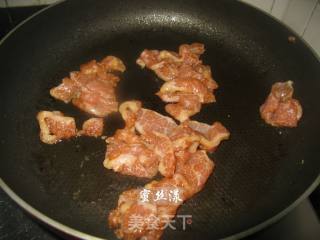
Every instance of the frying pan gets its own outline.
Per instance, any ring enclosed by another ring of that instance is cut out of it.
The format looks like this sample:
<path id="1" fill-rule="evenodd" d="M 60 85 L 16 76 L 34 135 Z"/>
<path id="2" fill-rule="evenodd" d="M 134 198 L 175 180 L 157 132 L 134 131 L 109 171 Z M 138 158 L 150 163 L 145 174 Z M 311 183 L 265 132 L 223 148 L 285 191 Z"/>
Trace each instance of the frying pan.
<path id="1" fill-rule="evenodd" d="M 49 96 L 49 89 L 56 85 L 72 70 L 77 70 L 80 64 L 92 59 L 100 59 L 106 55 L 114 55 L 123 59 L 127 67 L 118 88 L 120 101 L 131 99 L 140 99 L 144 106 L 164 114 L 164 104 L 154 94 L 162 83 L 151 71 L 140 69 L 134 62 L 144 48 L 176 50 L 181 43 L 203 42 L 207 48 L 202 61 L 212 67 L 214 77 L 220 87 L 216 93 L 218 103 L 206 105 L 193 119 L 203 122 L 221 121 L 231 132 L 231 139 L 223 143 L 215 153 L 210 156 L 217 164 L 203 191 L 180 207 L 179 214 L 192 215 L 192 221 L 183 232 L 180 219 L 176 220 L 177 231 L 166 229 L 163 239 L 202 239 L 239 238 L 259 230 L 279 219 L 305 198 L 319 184 L 320 156 L 319 150 L 320 120 L 319 96 L 320 88 L 320 64 L 316 56 L 298 36 L 271 17 L 251 7 L 236 1 L 226 0 L 174 0 L 155 1 L 145 0 L 120 0 L 116 1 L 90 0 L 73 0 L 60 3 L 41 12 L 10 33 L 1 43 L 0 50 L 1 82 L 1 166 L 0 170 L 1 186 L 18 204 L 44 223 L 67 234 L 85 239 L 103 238 L 115 239 L 113 232 L 107 228 L 107 213 L 115 207 L 120 193 L 130 188 L 145 185 L 149 180 L 124 176 L 102 168 L 106 143 L 100 139 L 80 137 L 53 146 L 42 144 L 39 139 L 39 130 L 35 117 L 39 110 L 59 110 L 76 118 L 79 125 L 89 116 L 74 107 L 55 100 Z M 300 100 L 304 110 L 304 115 L 297 128 L 291 129 L 274 128 L 265 124 L 259 117 L 259 109 L 274 82 L 288 80 L 294 81 L 295 97 Z M 104 134 L 109 136 L 124 125 L 118 114 L 112 114 L 105 119 L 106 128 Z M 295 42 L 288 42 L 289 35 L 297 38 Z"/>

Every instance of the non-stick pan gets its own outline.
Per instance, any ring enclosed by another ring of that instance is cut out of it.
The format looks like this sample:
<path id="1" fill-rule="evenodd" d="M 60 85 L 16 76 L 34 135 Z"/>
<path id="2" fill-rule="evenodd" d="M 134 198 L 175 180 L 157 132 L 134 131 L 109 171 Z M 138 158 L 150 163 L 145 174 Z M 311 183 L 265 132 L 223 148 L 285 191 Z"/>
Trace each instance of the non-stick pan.
<path id="1" fill-rule="evenodd" d="M 143 185 L 150 180 L 124 176 L 104 168 L 102 164 L 106 147 L 104 141 L 100 139 L 81 137 L 53 145 L 46 145 L 40 142 L 38 125 L 35 116 L 39 110 L 59 110 L 76 118 L 79 124 L 89 116 L 74 107 L 55 100 L 49 96 L 49 89 L 58 84 L 70 71 L 77 70 L 80 64 L 92 59 L 100 59 L 106 55 L 115 55 L 122 59 L 127 67 L 118 88 L 120 101 L 131 99 L 142 100 L 144 107 L 164 113 L 164 105 L 155 94 L 163 82 L 150 71 L 140 69 L 134 62 L 144 48 L 176 50 L 181 43 L 203 42 L 207 48 L 202 61 L 212 67 L 214 77 L 220 86 L 216 93 L 218 103 L 206 105 L 193 119 L 208 123 L 220 120 L 231 132 L 230 140 L 224 142 L 215 153 L 210 156 L 216 162 L 216 168 L 203 190 L 179 209 L 179 214 L 192 215 L 192 223 L 182 230 L 181 219 L 176 220 L 176 230 L 166 229 L 163 239 L 214 239 L 245 236 L 274 222 L 293 208 L 313 190 L 319 182 L 320 162 L 319 138 L 320 134 L 320 67 L 319 60 L 299 37 L 271 17 L 249 6 L 234 0 L 164 0 L 160 1 L 140 0 L 119 0 L 115 1 L 97 0 L 71 0 L 62 2 L 37 14 L 9 34 L 1 43 L 0 49 L 1 87 L 0 93 L 1 111 L 0 127 L 1 135 L 0 147 L 1 151 L 0 183 L 6 192 L 20 205 L 43 222 L 63 232 L 82 238 L 93 237 L 115 239 L 115 235 L 107 226 L 107 213 L 116 206 L 118 197 L 121 192 L 130 188 Z M 275 128 L 265 124 L 259 117 L 259 106 L 264 102 L 273 82 L 290 80 L 294 81 L 295 97 L 301 101 L 304 113 L 298 127 L 290 129 Z M 118 114 L 112 114 L 105 119 L 106 128 L 104 134 L 109 136 L 124 125 Z"/>

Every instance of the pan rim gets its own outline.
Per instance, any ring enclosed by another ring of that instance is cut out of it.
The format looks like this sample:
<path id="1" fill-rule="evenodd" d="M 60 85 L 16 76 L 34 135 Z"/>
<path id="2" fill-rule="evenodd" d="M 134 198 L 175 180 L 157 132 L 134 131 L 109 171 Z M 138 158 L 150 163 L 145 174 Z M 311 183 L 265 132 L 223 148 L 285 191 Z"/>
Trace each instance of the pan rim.
<path id="1" fill-rule="evenodd" d="M 35 217 L 39 220 L 45 225 L 49 226 L 61 232 L 62 233 L 82 239 L 103 240 L 107 240 L 107 238 L 100 238 L 80 231 L 59 222 L 49 217 L 45 214 L 36 209 L 26 202 L 17 194 L 5 183 L 0 176 L 0 188 L 20 207 L 31 215 Z M 318 175 L 309 187 L 292 203 L 284 209 L 277 214 L 256 225 L 251 227 L 246 230 L 239 232 L 225 238 L 220 239 L 222 240 L 228 240 L 239 239 L 253 234 L 269 226 L 278 221 L 286 215 L 296 207 L 312 193 L 320 183 L 320 172 Z M 301 37 L 290 27 L 286 25 L 276 18 L 270 14 L 248 3 L 244 2 L 238 0 L 238 2 L 258 11 L 263 14 L 271 18 L 279 24 L 281 24 L 283 28 L 285 28 L 294 34 L 309 50 L 316 59 L 320 64 L 320 57 L 307 41 Z M 48 6 L 33 14 L 20 23 L 15 27 L 0 40 L 0 47 L 12 34 L 29 21 L 47 10 L 52 8 L 66 1 L 67 0 L 60 0 L 53 4 Z"/>

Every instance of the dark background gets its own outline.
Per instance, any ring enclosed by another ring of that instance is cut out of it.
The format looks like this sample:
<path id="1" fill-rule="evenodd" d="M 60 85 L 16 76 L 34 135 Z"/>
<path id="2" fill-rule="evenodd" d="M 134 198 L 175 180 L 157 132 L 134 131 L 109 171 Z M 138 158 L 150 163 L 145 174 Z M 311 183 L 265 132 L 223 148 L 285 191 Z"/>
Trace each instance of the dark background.
<path id="1" fill-rule="evenodd" d="M 298 240 L 307 239 L 307 240 L 320 239 L 320 224 L 319 220 L 320 216 L 320 190 L 319 188 L 311 194 L 310 198 L 304 201 L 294 210 L 277 223 L 270 227 L 245 239 L 249 240 L 282 239 Z M 34 240 L 38 239 L 45 240 L 53 240 L 60 239 L 59 237 L 46 229 L 23 211 L 0 189 L 0 240 L 23 239 L 30 239 Z M 1 38 L 20 22 L 35 12 L 43 8 L 43 7 L 8 8 L 0 8 L 0 38 Z"/>

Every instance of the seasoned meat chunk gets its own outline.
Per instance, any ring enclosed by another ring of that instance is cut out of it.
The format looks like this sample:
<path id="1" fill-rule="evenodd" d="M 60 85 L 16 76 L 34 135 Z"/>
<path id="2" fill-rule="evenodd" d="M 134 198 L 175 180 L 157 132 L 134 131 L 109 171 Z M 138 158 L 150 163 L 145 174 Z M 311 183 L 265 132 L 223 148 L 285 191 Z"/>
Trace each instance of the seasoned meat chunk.
<path id="1" fill-rule="evenodd" d="M 118 238 L 128 240 L 142 239 L 155 240 L 160 239 L 164 230 L 164 226 L 174 217 L 179 207 L 185 201 L 189 199 L 198 192 L 202 190 L 206 182 L 213 170 L 214 166 L 213 162 L 209 159 L 204 151 L 198 151 L 190 155 L 190 156 L 171 178 L 167 178 L 157 181 L 153 181 L 145 186 L 144 189 L 132 189 L 124 192 L 120 195 L 116 209 L 111 211 L 108 218 L 109 226 L 114 229 Z M 169 191 L 169 200 L 159 201 L 155 198 L 141 199 L 141 193 L 147 193 L 151 196 L 156 196 L 158 191 Z M 174 192 L 177 198 L 170 200 L 170 193 L 172 198 Z"/>
<path id="2" fill-rule="evenodd" d="M 118 130 L 115 135 L 107 139 L 107 148 L 104 165 L 107 168 L 126 175 L 131 175 L 139 177 L 154 177 L 158 171 L 165 177 L 172 177 L 176 171 L 177 161 L 188 156 L 188 153 L 193 153 L 197 151 L 198 147 L 208 151 L 213 151 L 219 145 L 221 141 L 229 138 L 229 132 L 221 123 L 217 122 L 211 125 L 194 121 L 186 121 L 178 126 L 173 119 L 162 115 L 154 111 L 142 107 L 140 101 L 130 101 L 120 104 L 120 112 L 126 124 L 124 129 Z"/>
<path id="3" fill-rule="evenodd" d="M 104 166 L 107 168 L 126 175 L 131 175 L 139 177 L 145 177 L 150 178 L 156 175 L 158 171 L 165 176 L 172 176 L 175 168 L 175 159 L 171 141 L 167 135 L 169 133 L 178 125 L 170 118 L 162 115 L 154 111 L 142 108 L 140 101 L 129 101 L 121 104 L 119 110 L 126 124 L 125 128 L 117 131 L 115 135 L 107 139 L 107 147 L 106 156 L 104 162 Z"/>
<path id="4" fill-rule="evenodd" d="M 104 164 L 108 168 L 120 173 L 142 177 L 152 177 L 159 171 L 165 178 L 151 182 L 142 188 L 127 190 L 120 195 L 117 206 L 108 216 L 109 227 L 114 229 L 117 237 L 121 239 L 130 240 L 141 239 L 156 240 L 161 238 L 166 224 L 172 219 L 183 202 L 189 199 L 202 190 L 214 167 L 214 163 L 208 157 L 205 150 L 209 151 L 215 150 L 221 141 L 229 138 L 230 133 L 221 123 L 216 122 L 211 125 L 194 121 L 186 121 L 178 125 L 171 119 L 151 110 L 144 109 L 139 101 L 128 101 L 120 105 L 120 112 L 126 124 L 125 128 L 117 131 L 115 135 L 107 140 L 108 145 Z"/>
<path id="5" fill-rule="evenodd" d="M 204 45 L 199 43 L 193 43 L 192 45 L 184 44 L 179 47 L 179 53 L 164 50 L 160 51 L 156 50 L 144 50 L 137 60 L 137 64 L 143 68 L 146 67 L 155 72 L 157 76 L 166 82 L 163 85 L 157 95 L 165 102 L 169 103 L 165 108 L 168 113 L 176 119 L 182 122 L 199 112 L 203 103 L 211 103 L 216 101 L 213 91 L 219 87 L 212 77 L 211 69 L 208 65 L 203 65 L 199 56 L 205 52 Z"/>
<path id="6" fill-rule="evenodd" d="M 199 134 L 200 138 L 200 144 L 202 149 L 209 151 L 214 151 L 216 148 L 221 142 L 223 140 L 229 139 L 230 135 L 230 132 L 219 122 L 215 122 L 211 125 L 206 124 L 195 121 L 188 121 L 187 124 L 194 131 Z"/>
<path id="7" fill-rule="evenodd" d="M 157 156 L 151 148 L 149 148 L 141 138 L 131 131 L 126 128 L 125 129 L 117 130 L 116 134 L 112 137 L 108 138 L 106 141 L 108 145 L 105 159 L 103 163 L 107 169 L 112 169 L 116 172 L 119 172 L 125 175 L 130 175 L 139 177 L 150 178 L 156 175 L 158 171 L 159 160 Z"/>
<path id="8" fill-rule="evenodd" d="M 177 125 L 172 118 L 164 116 L 154 111 L 147 109 L 141 108 L 139 112 L 137 112 L 137 116 L 136 120 L 135 125 L 136 130 L 141 134 L 144 134 L 148 132 L 157 132 L 162 134 L 167 135 L 174 129 L 178 126 Z"/>
<path id="9" fill-rule="evenodd" d="M 104 126 L 104 123 L 102 118 L 90 118 L 83 123 L 82 128 L 82 130 L 77 134 L 82 135 L 96 137 L 98 137 L 102 135 Z"/>
<path id="10" fill-rule="evenodd" d="M 273 126 L 278 127 L 297 127 L 298 123 L 302 116 L 303 111 L 301 105 L 298 100 L 292 98 L 294 90 L 292 81 L 285 82 L 278 82 L 273 85 L 270 93 L 265 102 L 260 108 L 260 114 L 262 119 L 267 123 Z"/>
<path id="11" fill-rule="evenodd" d="M 158 156 L 159 162 L 158 169 L 161 174 L 166 177 L 171 177 L 174 173 L 175 171 L 176 161 L 172 142 L 169 137 L 165 135 L 158 132 L 147 132 L 145 135 L 141 135 L 141 137 L 147 146 L 151 149 L 153 149 L 154 153 Z"/>
<path id="12" fill-rule="evenodd" d="M 65 116 L 61 112 L 57 111 L 49 112 L 51 111 L 42 111 L 37 114 L 37 118 L 40 128 L 40 140 L 45 143 L 50 144 L 54 144 L 62 140 L 63 139 L 68 139 L 77 135 L 77 131 L 75 122 L 74 118 Z"/>
<path id="13" fill-rule="evenodd" d="M 80 109 L 86 112 L 99 117 L 103 117 L 118 110 L 118 105 L 115 94 L 115 88 L 119 80 L 119 77 L 112 73 L 119 71 L 121 72 L 125 71 L 125 67 L 121 60 L 113 56 L 108 56 L 100 62 L 93 60 L 80 66 L 80 71 L 71 72 L 69 77 L 64 78 L 59 86 L 52 88 L 50 91 L 51 96 L 66 103 L 71 102 Z"/>

